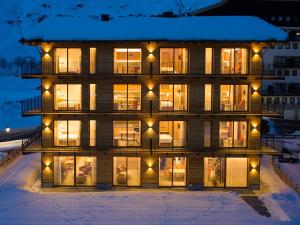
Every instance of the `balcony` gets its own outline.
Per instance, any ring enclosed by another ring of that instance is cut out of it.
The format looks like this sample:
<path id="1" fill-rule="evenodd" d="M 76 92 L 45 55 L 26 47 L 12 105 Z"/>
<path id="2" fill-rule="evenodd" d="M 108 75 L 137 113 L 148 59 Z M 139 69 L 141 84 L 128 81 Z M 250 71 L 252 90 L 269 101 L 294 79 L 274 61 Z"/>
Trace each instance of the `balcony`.
<path id="1" fill-rule="evenodd" d="M 34 97 L 27 99 L 21 101 L 21 108 L 22 116 L 24 117 L 28 116 L 39 115 L 41 112 L 41 96 L 37 96 L 35 97 Z"/>
<path id="2" fill-rule="evenodd" d="M 262 63 L 251 63 L 251 68 L 247 68 L 247 73 L 241 73 L 235 70 L 229 68 L 223 69 L 224 73 L 221 75 L 220 69 L 210 74 L 205 73 L 204 63 L 202 64 L 190 65 L 190 63 L 176 62 L 144 62 L 136 64 L 124 63 L 126 64 L 114 64 L 113 60 L 109 62 L 97 62 L 96 66 L 97 66 L 95 73 L 90 73 L 87 68 L 82 67 L 81 63 L 72 62 L 72 66 L 65 66 L 61 68 L 55 68 L 52 62 L 43 63 L 43 67 L 39 64 L 28 63 L 22 64 L 21 68 L 22 78 L 40 78 L 43 76 L 78 76 L 82 75 L 115 76 L 123 76 L 156 75 L 160 75 L 168 77 L 173 76 L 180 76 L 191 75 L 190 77 L 198 78 L 200 76 L 207 78 L 227 77 L 230 78 L 245 78 L 249 75 L 262 75 Z M 215 68 L 214 64 L 211 68 Z"/>

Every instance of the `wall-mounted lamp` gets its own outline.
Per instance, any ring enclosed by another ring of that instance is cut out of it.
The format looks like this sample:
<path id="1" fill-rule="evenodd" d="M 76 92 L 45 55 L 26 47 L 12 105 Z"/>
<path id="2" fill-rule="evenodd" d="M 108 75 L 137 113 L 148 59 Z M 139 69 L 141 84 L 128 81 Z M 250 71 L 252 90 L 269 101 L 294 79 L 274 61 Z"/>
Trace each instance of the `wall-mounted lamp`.
<path id="1" fill-rule="evenodd" d="M 51 162 L 50 160 L 46 160 L 44 163 L 46 168 L 50 168 Z"/>
<path id="2" fill-rule="evenodd" d="M 251 130 L 252 132 L 256 132 L 257 130 L 257 126 L 259 126 L 255 123 L 251 123 Z"/>
<path id="3" fill-rule="evenodd" d="M 252 95 L 258 95 L 259 93 L 259 87 L 257 86 L 253 86 L 252 85 L 251 90 Z"/>

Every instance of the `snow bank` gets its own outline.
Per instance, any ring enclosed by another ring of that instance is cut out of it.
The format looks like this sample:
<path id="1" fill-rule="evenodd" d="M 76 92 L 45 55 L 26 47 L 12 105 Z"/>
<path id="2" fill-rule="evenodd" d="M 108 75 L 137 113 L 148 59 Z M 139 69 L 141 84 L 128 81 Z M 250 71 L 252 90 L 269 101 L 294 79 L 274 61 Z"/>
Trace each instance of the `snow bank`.
<path id="1" fill-rule="evenodd" d="M 132 17 L 113 19 L 109 21 L 102 21 L 98 19 L 81 18 L 77 17 L 71 18 L 49 18 L 42 22 L 31 32 L 24 36 L 25 41 L 32 41 L 36 40 L 45 41 L 134 41 L 138 40 L 151 41 L 243 41 L 285 41 L 288 35 L 279 28 L 273 26 L 258 18 L 249 16 L 199 16 L 197 17 L 163 18 L 153 17 Z"/>
<path id="2" fill-rule="evenodd" d="M 22 144 L 22 140 L 13 140 L 15 141 L 0 142 L 0 152 L 11 150 L 21 146 Z"/>

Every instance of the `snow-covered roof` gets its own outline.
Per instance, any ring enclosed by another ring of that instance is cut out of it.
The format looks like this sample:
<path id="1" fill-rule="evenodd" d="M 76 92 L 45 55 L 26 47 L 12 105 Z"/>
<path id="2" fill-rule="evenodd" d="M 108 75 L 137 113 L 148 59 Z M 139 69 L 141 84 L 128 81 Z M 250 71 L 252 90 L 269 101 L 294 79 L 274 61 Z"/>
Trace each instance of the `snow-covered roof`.
<path id="1" fill-rule="evenodd" d="M 258 18 L 249 16 L 196 16 L 194 17 L 180 17 L 174 18 L 152 17 L 137 17 L 117 18 L 106 21 L 101 21 L 100 19 L 82 18 L 49 18 L 45 21 L 41 22 L 35 29 L 24 36 L 23 41 L 31 42 L 32 41 L 285 41 L 288 35 L 282 30 Z"/>

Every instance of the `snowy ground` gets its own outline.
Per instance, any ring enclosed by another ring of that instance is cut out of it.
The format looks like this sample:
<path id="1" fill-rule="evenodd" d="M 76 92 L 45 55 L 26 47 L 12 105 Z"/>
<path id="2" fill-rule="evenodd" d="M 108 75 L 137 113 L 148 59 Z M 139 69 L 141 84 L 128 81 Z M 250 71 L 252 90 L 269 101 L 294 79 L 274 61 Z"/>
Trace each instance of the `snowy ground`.
<path id="1" fill-rule="evenodd" d="M 292 163 L 294 164 L 288 163 L 278 163 L 280 167 L 281 170 L 300 187 L 300 163 Z"/>
<path id="2" fill-rule="evenodd" d="M 98 192 L 42 192 L 34 181 L 36 180 L 40 159 L 38 155 L 26 155 L 21 157 L 4 170 L 0 171 L 0 225 L 40 225 L 49 224 L 61 225 L 70 224 L 74 225 L 111 224 L 119 225 L 124 224 L 170 224 L 174 225 L 181 224 L 191 225 L 196 224 L 220 224 L 224 225 L 273 224 L 300 224 L 300 218 L 299 212 L 300 206 L 300 199 L 291 189 L 281 182 L 271 167 L 271 158 L 265 158 L 262 172 L 263 190 L 257 192 L 266 203 L 272 215 L 271 219 L 259 215 L 234 192 L 216 191 L 195 192 L 173 191 L 122 191 L 116 192 L 112 191 Z"/>

